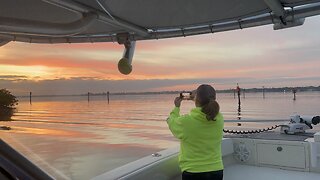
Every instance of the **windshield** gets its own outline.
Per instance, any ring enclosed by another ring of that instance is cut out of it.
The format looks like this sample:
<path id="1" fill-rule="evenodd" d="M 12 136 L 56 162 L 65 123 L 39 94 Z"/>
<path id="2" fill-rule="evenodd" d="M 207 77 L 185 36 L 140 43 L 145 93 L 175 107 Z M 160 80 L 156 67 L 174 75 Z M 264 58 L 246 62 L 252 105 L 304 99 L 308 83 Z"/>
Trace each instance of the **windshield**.
<path id="1" fill-rule="evenodd" d="M 11 115 L 2 117 L 0 124 L 0 137 L 34 163 L 57 179 L 89 179 L 158 151 L 178 146 L 180 142 L 174 138 L 167 126 L 166 119 L 174 106 L 173 101 L 182 91 L 192 91 L 200 84 L 205 83 L 212 84 L 217 90 L 217 100 L 221 106 L 220 110 L 225 119 L 225 129 L 251 130 L 273 126 L 288 121 L 291 114 L 318 115 L 320 102 L 319 39 L 318 30 L 320 26 L 319 16 L 310 19 L 304 26 L 275 32 L 268 26 L 239 31 L 227 32 L 218 34 L 157 41 L 137 42 L 139 49 L 135 55 L 135 70 L 128 76 L 122 75 L 118 72 L 115 59 L 119 59 L 123 50 L 116 44 L 71 44 L 49 45 L 12 42 L 0 48 L 0 89 L 8 89 L 19 101 Z M 193 101 L 184 101 L 181 110 L 181 114 L 186 114 L 195 106 Z M 238 100 L 237 83 L 241 91 Z M 314 131 L 319 130 L 319 126 L 315 126 Z"/>

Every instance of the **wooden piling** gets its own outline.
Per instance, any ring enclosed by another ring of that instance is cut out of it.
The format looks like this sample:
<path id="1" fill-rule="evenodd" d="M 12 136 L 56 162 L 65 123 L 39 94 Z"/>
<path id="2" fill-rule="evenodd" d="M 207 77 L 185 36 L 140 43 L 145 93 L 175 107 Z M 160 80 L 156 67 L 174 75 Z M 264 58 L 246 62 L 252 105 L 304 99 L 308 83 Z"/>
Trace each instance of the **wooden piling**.
<path id="1" fill-rule="evenodd" d="M 237 82 L 237 87 L 236 88 L 238 96 L 238 110 L 237 108 L 238 112 L 238 120 L 241 120 L 241 90 L 238 83 Z"/>
<path id="2" fill-rule="evenodd" d="M 296 94 L 297 90 L 295 88 L 291 91 L 293 92 L 293 97 L 294 95 L 293 99 L 295 102 L 296 98 Z"/>
<path id="3" fill-rule="evenodd" d="M 239 107 L 241 104 L 241 100 L 240 95 L 241 97 L 241 91 L 239 86 L 237 82 L 236 92 L 237 91 L 238 99 L 238 103 Z"/>
<path id="4" fill-rule="evenodd" d="M 32 92 L 30 92 L 29 95 L 29 102 L 31 106 L 32 103 Z"/>
<path id="5" fill-rule="evenodd" d="M 107 95 L 107 97 L 108 105 L 110 101 L 109 96 L 110 94 L 108 90 Z"/>

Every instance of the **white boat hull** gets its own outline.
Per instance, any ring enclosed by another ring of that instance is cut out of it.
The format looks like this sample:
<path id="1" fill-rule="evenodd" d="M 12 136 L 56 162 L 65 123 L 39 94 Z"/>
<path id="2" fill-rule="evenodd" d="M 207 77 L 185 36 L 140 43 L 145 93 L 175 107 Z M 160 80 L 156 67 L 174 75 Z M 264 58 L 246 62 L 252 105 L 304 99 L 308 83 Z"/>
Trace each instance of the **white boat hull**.
<path id="1" fill-rule="evenodd" d="M 309 180 L 320 179 L 320 142 L 314 142 L 314 138 L 305 137 L 303 141 L 300 137 L 297 141 L 289 135 L 285 135 L 291 138 L 290 140 L 280 139 L 267 139 L 247 137 L 240 137 L 224 138 L 222 142 L 222 149 L 224 165 L 224 180 L 245 179 L 249 180 L 259 178 L 259 180 L 270 179 L 276 180 L 277 179 L 281 180 L 285 179 L 296 180 L 300 179 Z M 129 179 L 136 180 L 145 179 L 160 180 L 181 179 L 181 173 L 178 164 L 178 158 L 179 146 L 161 151 L 153 155 L 148 156 L 93 178 L 95 180 L 118 179 Z"/>

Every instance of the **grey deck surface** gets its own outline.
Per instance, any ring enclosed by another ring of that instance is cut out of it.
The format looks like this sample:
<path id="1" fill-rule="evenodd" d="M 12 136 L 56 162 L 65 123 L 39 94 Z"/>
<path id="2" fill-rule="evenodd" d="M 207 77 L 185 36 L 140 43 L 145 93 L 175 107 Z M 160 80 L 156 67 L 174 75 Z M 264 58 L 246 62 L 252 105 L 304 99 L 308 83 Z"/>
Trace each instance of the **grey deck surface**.
<path id="1" fill-rule="evenodd" d="M 247 165 L 234 164 L 234 165 L 229 166 L 224 169 L 224 180 L 278 180 L 316 180 L 320 179 L 320 173 L 306 172 L 298 171 L 294 171 L 278 169 L 266 167 L 249 166 Z M 173 180 L 181 180 L 181 176 L 178 177 Z"/>
<path id="2" fill-rule="evenodd" d="M 239 179 L 248 180 L 253 180 L 257 179 L 262 180 L 313 180 L 320 179 L 320 174 L 318 173 L 307 172 L 295 171 L 285 170 L 272 168 L 264 167 L 251 166 L 245 165 L 236 164 L 225 168 L 224 175 L 224 180 L 235 180 Z"/>
<path id="3" fill-rule="evenodd" d="M 280 134 L 280 132 L 276 131 L 270 131 L 268 132 L 259 133 L 253 134 L 227 134 L 223 136 L 226 138 L 247 138 L 258 139 L 273 140 L 277 140 L 294 141 L 303 141 L 308 138 L 312 138 L 314 134 L 315 133 L 306 133 L 295 135 Z"/>

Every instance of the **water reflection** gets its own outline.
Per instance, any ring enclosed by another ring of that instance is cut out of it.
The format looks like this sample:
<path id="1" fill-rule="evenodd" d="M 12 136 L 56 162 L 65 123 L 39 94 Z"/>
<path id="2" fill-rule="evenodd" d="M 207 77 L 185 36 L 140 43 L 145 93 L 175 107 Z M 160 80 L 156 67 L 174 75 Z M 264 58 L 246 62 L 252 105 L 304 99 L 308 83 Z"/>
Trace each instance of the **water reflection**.
<path id="1" fill-rule="evenodd" d="M 0 130 L 11 130 L 11 127 L 7 126 L 0 126 Z"/>
<path id="2" fill-rule="evenodd" d="M 10 121 L 12 116 L 14 115 L 15 109 L 16 108 L 1 108 L 0 111 L 0 121 Z"/>
<path id="3" fill-rule="evenodd" d="M 237 119 L 240 120 L 241 120 L 241 104 L 239 100 L 237 111 Z"/>
<path id="4" fill-rule="evenodd" d="M 12 121 L 0 121 L 0 126 L 12 127 L 11 131 L 0 130 L 0 137 L 16 147 L 16 149 L 23 152 L 25 148 L 29 149 L 51 166 L 72 179 L 89 179 L 104 172 L 163 149 L 180 144 L 172 135 L 168 128 L 165 120 L 173 107 L 172 100 L 176 95 L 135 95 L 131 96 L 112 96 L 112 103 L 108 104 L 105 98 L 90 96 L 90 103 L 87 102 L 87 97 L 76 97 L 34 98 L 31 107 L 28 98 L 21 100 L 18 111 L 12 116 Z M 267 127 L 265 123 L 247 123 L 246 120 L 273 119 L 285 119 L 294 112 L 302 114 L 313 114 L 319 110 L 320 93 L 306 93 L 299 96 L 303 101 L 292 102 L 292 94 L 275 93 L 269 94 L 267 98 L 263 100 L 260 93 L 246 93 L 246 99 L 242 99 L 242 105 L 229 94 L 219 94 L 219 103 L 221 107 L 221 111 L 226 120 L 237 120 L 241 126 L 226 122 L 225 127 L 229 129 L 235 129 L 248 130 Z M 184 102 L 180 114 L 186 114 L 195 106 L 192 102 Z M 274 126 L 274 121 L 269 123 Z"/>
<path id="5" fill-rule="evenodd" d="M 11 108 L 3 108 L 1 109 L 0 110 L 0 121 L 11 121 L 11 117 L 13 116 L 14 112 L 15 109 Z M 4 130 L 6 131 L 11 130 L 11 127 L 10 126 L 6 126 L 0 125 L 0 130 Z"/>

